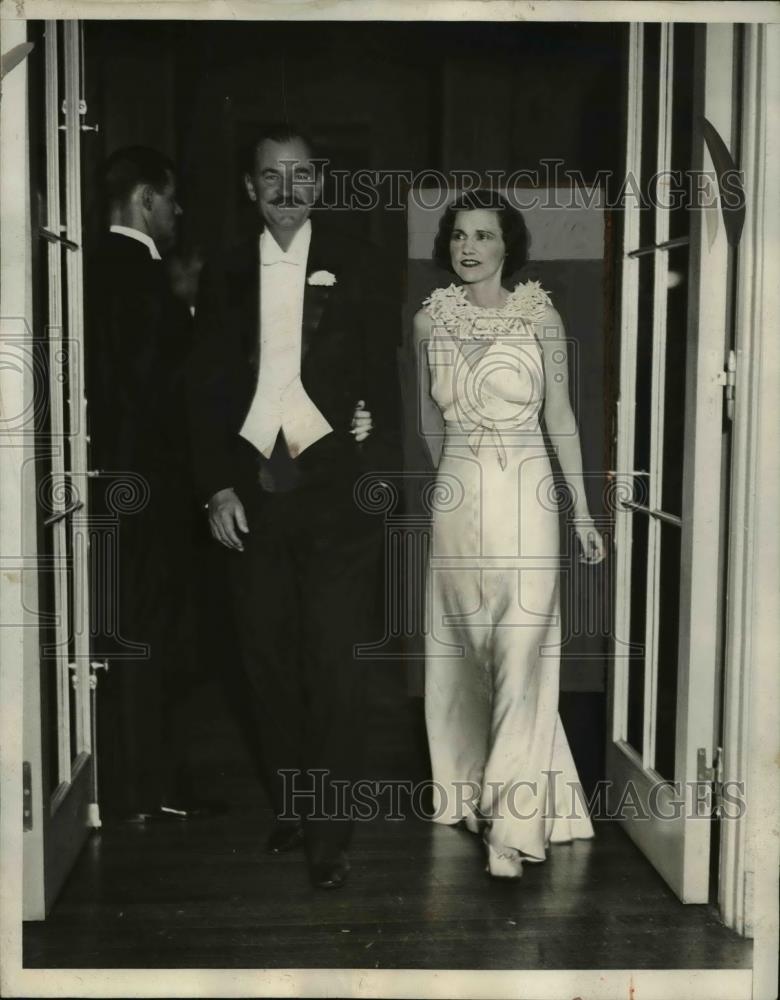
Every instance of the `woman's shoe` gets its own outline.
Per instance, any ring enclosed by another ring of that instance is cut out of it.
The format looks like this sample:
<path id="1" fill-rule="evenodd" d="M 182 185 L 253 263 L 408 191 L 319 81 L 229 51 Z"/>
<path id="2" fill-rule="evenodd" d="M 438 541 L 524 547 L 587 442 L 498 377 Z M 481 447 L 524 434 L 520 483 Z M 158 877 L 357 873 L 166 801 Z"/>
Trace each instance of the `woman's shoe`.
<path id="1" fill-rule="evenodd" d="M 467 830 L 472 833 L 477 835 L 481 833 L 481 829 L 484 823 L 474 812 L 469 811 L 464 818 L 463 822 Z"/>
<path id="2" fill-rule="evenodd" d="M 473 812 L 469 812 L 454 824 L 454 828 L 460 830 L 465 830 L 473 834 L 477 835 L 481 834 L 485 825 L 485 820 Z"/>
<path id="3" fill-rule="evenodd" d="M 485 839 L 485 844 L 487 852 L 487 862 L 486 869 L 492 877 L 507 878 L 518 878 L 522 876 L 522 859 L 518 851 L 503 845 L 495 846 Z"/>

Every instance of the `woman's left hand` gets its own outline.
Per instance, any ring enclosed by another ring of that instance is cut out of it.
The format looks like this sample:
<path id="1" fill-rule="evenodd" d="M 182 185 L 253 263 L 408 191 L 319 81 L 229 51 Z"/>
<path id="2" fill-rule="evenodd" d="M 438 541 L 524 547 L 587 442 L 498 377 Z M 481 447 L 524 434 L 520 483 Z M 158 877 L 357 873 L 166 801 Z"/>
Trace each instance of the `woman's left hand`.
<path id="1" fill-rule="evenodd" d="M 372 416 L 370 412 L 365 407 L 365 401 L 359 400 L 356 405 L 352 421 L 350 433 L 354 436 L 357 442 L 361 442 L 367 439 L 373 427 Z"/>
<path id="2" fill-rule="evenodd" d="M 574 523 L 579 542 L 583 553 L 580 557 L 580 562 L 591 565 L 598 564 L 604 560 L 606 552 L 603 536 L 596 528 L 592 518 L 577 518 Z"/>

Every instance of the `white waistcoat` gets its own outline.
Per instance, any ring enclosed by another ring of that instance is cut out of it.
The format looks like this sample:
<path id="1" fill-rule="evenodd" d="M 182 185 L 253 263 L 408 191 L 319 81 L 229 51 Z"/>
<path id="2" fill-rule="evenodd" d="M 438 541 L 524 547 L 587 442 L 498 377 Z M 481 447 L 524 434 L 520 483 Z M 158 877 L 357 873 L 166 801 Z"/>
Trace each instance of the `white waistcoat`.
<path id="1" fill-rule="evenodd" d="M 260 331 L 260 369 L 254 398 L 240 433 L 266 457 L 270 457 L 280 430 L 284 433 L 290 455 L 295 457 L 333 430 L 308 395 L 301 382 L 301 354 L 303 307 L 307 260 L 311 234 L 311 224 L 308 220 L 296 234 L 288 250 L 283 252 L 267 229 L 260 235 Z"/>

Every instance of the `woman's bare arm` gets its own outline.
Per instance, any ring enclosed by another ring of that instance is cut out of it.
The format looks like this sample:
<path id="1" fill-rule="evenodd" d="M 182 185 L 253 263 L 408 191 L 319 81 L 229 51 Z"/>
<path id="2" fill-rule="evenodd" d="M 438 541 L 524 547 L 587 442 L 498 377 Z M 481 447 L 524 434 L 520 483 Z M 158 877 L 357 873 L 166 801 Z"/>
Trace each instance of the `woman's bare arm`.
<path id="1" fill-rule="evenodd" d="M 588 505 L 584 483 L 580 437 L 575 415 L 571 406 L 569 380 L 568 347 L 563 322 L 557 311 L 551 306 L 539 327 L 539 340 L 543 350 L 545 386 L 544 420 L 549 440 L 557 455 L 562 472 L 573 499 L 573 518 L 587 562 L 600 562 L 604 557 L 604 543 L 594 524 Z"/>
<path id="2" fill-rule="evenodd" d="M 428 314 L 421 310 L 414 316 L 413 327 L 413 343 L 415 368 L 417 373 L 417 402 L 416 411 L 419 424 L 418 431 L 424 438 L 434 468 L 438 467 L 442 449 L 443 421 L 440 410 L 431 396 L 431 381 L 427 347 L 433 333 L 433 322 Z"/>

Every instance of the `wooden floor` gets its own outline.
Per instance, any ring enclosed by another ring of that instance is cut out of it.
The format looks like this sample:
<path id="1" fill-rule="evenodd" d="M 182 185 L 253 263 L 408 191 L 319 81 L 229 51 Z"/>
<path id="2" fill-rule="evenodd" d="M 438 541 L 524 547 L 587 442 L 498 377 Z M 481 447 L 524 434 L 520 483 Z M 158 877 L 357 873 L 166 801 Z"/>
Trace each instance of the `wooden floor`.
<path id="1" fill-rule="evenodd" d="M 31 968 L 362 968 L 398 969 L 749 968 L 752 945 L 721 926 L 714 906 L 682 906 L 621 831 L 611 823 L 597 822 L 595 841 L 556 846 L 544 865 L 527 866 L 521 881 L 499 882 L 485 874 L 479 841 L 470 834 L 413 818 L 359 823 L 351 855 L 353 869 L 349 884 L 337 893 L 311 890 L 301 854 L 272 858 L 262 851 L 271 818 L 260 794 L 249 757 L 217 690 L 205 693 L 202 728 L 204 790 L 231 800 L 230 815 L 198 823 L 148 828 L 106 828 L 92 836 L 48 921 L 24 926 L 24 966 Z M 392 697 L 376 700 L 371 717 L 372 777 L 425 777 L 417 702 Z"/>

